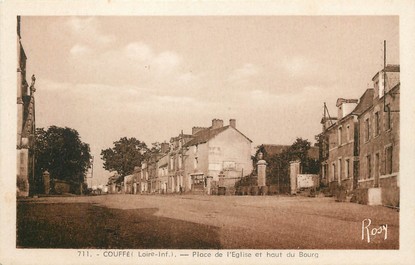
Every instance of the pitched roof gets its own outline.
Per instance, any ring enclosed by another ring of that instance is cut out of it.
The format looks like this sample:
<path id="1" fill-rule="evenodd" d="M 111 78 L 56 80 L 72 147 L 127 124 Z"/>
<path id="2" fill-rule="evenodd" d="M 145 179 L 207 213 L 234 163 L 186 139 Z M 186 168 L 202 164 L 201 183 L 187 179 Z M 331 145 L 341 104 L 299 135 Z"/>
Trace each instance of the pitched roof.
<path id="1" fill-rule="evenodd" d="M 352 114 L 359 115 L 361 114 L 371 106 L 373 102 L 374 93 L 374 89 L 372 88 L 368 89 L 367 89 L 361 97 L 358 104 L 352 112 Z"/>
<path id="2" fill-rule="evenodd" d="M 227 129 L 232 127 L 228 125 L 229 126 L 224 126 L 219 128 L 213 129 L 210 127 L 206 129 L 200 131 L 194 134 L 194 138 L 185 144 L 184 146 L 191 146 L 199 144 L 205 143 Z M 234 129 L 251 142 L 253 142 L 252 141 L 238 130 L 234 128 Z"/>
<path id="3" fill-rule="evenodd" d="M 264 149 L 268 156 L 270 156 L 274 155 L 279 154 L 286 150 L 291 146 L 289 145 L 283 145 L 267 144 L 263 144 Z"/>
<path id="4" fill-rule="evenodd" d="M 389 72 L 400 72 L 400 65 L 392 64 L 388 64 L 384 69 L 384 71 Z"/>
<path id="5" fill-rule="evenodd" d="M 263 144 L 264 149 L 267 154 L 268 157 L 271 156 L 280 154 L 285 151 L 291 147 L 291 145 L 281 145 L 267 144 Z M 316 161 L 319 157 L 319 148 L 315 146 L 310 146 L 310 148 L 308 151 L 308 156 L 313 159 L 316 159 Z"/>
<path id="6" fill-rule="evenodd" d="M 380 74 L 378 73 L 385 72 L 400 72 L 400 65 L 393 64 L 389 64 L 379 72 L 376 73 L 372 79 L 372 81 Z"/>

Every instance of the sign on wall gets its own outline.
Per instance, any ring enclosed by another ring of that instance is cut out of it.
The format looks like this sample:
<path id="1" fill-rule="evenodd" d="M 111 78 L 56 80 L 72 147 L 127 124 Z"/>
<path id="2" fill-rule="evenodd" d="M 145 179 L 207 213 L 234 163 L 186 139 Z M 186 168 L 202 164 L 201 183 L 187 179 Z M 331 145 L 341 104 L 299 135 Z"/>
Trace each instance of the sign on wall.
<path id="1" fill-rule="evenodd" d="M 236 168 L 236 162 L 232 161 L 224 161 L 223 164 L 223 169 L 226 170 L 235 170 Z"/>

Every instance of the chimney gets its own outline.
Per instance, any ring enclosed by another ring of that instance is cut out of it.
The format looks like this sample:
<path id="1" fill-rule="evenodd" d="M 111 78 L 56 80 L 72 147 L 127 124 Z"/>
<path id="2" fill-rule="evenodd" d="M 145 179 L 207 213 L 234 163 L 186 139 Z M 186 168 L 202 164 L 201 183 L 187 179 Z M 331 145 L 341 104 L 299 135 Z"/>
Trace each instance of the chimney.
<path id="1" fill-rule="evenodd" d="M 201 131 L 207 129 L 204 127 L 192 127 L 192 135 L 193 135 Z"/>
<path id="2" fill-rule="evenodd" d="M 163 153 L 163 154 L 168 152 L 169 150 L 169 143 L 165 142 L 164 142 L 162 143 L 161 144 L 161 153 Z"/>
<path id="3" fill-rule="evenodd" d="M 338 120 L 342 120 L 341 119 L 346 116 L 353 111 L 353 109 L 357 106 L 358 100 L 356 99 L 349 99 L 339 98 L 336 103 L 336 105 L 338 108 L 338 117 L 337 115 Z"/>
<path id="4" fill-rule="evenodd" d="M 212 122 L 212 129 L 217 129 L 223 127 L 223 120 L 217 119 L 213 119 Z"/>
<path id="5" fill-rule="evenodd" d="M 234 128 L 236 129 L 236 119 L 230 119 L 229 121 L 229 125 Z"/>

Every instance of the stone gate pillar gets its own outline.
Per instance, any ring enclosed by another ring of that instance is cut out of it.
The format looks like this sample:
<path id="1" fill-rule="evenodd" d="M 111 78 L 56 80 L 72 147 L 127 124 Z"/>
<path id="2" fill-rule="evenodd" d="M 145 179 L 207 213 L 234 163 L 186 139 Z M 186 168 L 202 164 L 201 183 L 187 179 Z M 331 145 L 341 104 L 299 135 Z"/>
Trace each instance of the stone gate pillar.
<path id="1" fill-rule="evenodd" d="M 45 171 L 44 172 L 42 176 L 43 176 L 44 193 L 48 195 L 50 191 L 50 174 L 47 170 Z"/>
<path id="2" fill-rule="evenodd" d="M 211 191 L 212 181 L 213 177 L 211 176 L 207 176 L 206 179 L 207 179 L 206 188 L 206 193 L 209 195 L 211 195 Z"/>
<path id="3" fill-rule="evenodd" d="M 300 175 L 300 161 L 291 161 L 290 164 L 290 193 L 292 194 L 296 194 L 297 188 L 297 177 L 299 173 Z"/>
<path id="4" fill-rule="evenodd" d="M 258 182 L 258 186 L 262 194 L 265 195 L 266 193 L 266 169 L 267 163 L 264 159 L 263 161 L 263 156 L 262 152 L 259 152 L 258 157 L 257 168 Z"/>

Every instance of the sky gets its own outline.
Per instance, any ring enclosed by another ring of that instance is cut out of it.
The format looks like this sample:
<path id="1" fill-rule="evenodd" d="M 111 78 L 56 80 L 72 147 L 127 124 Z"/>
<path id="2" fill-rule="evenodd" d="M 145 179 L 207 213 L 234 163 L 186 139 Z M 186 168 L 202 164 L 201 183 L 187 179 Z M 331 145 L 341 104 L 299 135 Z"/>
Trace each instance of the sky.
<path id="1" fill-rule="evenodd" d="M 46 128 L 52 125 L 77 129 L 83 142 L 88 143 L 95 159 L 93 185 L 106 184 L 109 172 L 103 169 L 100 153 L 122 137 L 135 137 L 149 146 L 154 142 L 168 141 L 182 131 L 190 135 L 192 126 L 210 126 L 213 118 L 223 119 L 226 126 L 230 119 L 236 119 L 237 128 L 253 141 L 252 147 L 262 144 L 292 144 L 298 136 L 315 143 L 314 136 L 320 133 L 324 101 L 334 117 L 336 98 L 359 98 L 367 88 L 372 87 L 372 77 L 383 67 L 383 40 L 387 41 L 387 64 L 399 64 L 399 18 L 395 16 L 207 16 L 158 17 L 118 16 L 77 17 L 61 16 L 24 16 L 21 20 L 21 41 L 27 55 L 27 76 L 36 75 L 36 126 Z"/>

